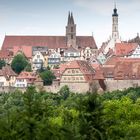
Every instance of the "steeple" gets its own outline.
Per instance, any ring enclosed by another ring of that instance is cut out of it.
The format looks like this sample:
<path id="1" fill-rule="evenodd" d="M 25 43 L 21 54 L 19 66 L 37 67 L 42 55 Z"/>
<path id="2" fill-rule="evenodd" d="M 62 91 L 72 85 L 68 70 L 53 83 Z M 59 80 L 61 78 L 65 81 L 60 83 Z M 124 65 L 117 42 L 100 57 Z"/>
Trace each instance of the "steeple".
<path id="1" fill-rule="evenodd" d="M 76 47 L 76 24 L 74 22 L 73 13 L 71 12 L 69 12 L 68 16 L 68 20 L 66 28 L 66 42 L 68 47 L 73 46 L 71 47 Z"/>
<path id="2" fill-rule="evenodd" d="M 71 19 L 70 12 L 69 10 L 68 16 L 68 20 L 67 24 L 68 26 L 71 22 Z"/>
<path id="3" fill-rule="evenodd" d="M 118 15 L 116 5 L 116 4 L 115 2 L 112 16 L 112 38 L 113 38 L 115 42 L 119 39 L 118 25 Z"/>
<path id="4" fill-rule="evenodd" d="M 74 23 L 73 13 L 71 11 L 71 24 L 75 24 Z"/>
<path id="5" fill-rule="evenodd" d="M 116 3 L 115 1 L 113 12 L 112 16 L 118 16 L 116 5 Z"/>

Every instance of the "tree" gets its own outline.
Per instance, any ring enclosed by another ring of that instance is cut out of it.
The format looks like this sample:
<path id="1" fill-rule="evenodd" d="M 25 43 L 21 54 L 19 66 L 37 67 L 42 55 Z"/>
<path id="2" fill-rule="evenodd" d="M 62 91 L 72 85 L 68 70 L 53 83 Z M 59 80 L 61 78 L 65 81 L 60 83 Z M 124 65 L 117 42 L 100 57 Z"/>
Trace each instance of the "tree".
<path id="1" fill-rule="evenodd" d="M 25 71 L 31 72 L 32 71 L 31 64 L 29 62 L 25 68 Z"/>
<path id="2" fill-rule="evenodd" d="M 0 60 L 0 69 L 2 69 L 2 67 L 6 65 L 6 62 L 4 60 Z"/>
<path id="3" fill-rule="evenodd" d="M 68 86 L 66 85 L 62 87 L 59 92 L 63 99 L 65 100 L 69 97 L 70 91 Z"/>
<path id="4" fill-rule="evenodd" d="M 24 55 L 20 54 L 19 54 L 15 56 L 11 64 L 12 69 L 17 73 L 19 74 L 22 70 L 24 70 L 27 65 L 28 65 L 28 61 Z"/>
<path id="5" fill-rule="evenodd" d="M 42 72 L 41 71 L 40 75 L 44 83 L 44 85 L 51 85 L 53 80 L 54 78 L 55 80 L 55 75 L 51 72 L 53 71 L 47 70 Z"/>

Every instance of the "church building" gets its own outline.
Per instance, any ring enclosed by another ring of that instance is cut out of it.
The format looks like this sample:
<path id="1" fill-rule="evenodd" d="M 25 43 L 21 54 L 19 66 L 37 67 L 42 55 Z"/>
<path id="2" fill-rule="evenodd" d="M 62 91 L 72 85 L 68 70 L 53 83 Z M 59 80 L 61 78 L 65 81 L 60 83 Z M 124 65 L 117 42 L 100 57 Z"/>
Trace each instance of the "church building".
<path id="1" fill-rule="evenodd" d="M 76 25 L 74 21 L 73 13 L 71 12 L 69 12 L 68 17 L 68 19 L 66 27 L 66 32 L 65 36 L 39 36 L 41 35 L 35 36 L 27 35 L 23 36 L 19 35 L 15 36 L 16 35 L 6 35 L 3 43 L 1 48 L 3 49 L 1 50 L 8 50 L 13 51 L 13 49 L 15 46 L 19 48 L 19 49 L 26 45 L 26 51 L 31 51 L 30 47 L 36 47 L 38 46 L 43 47 L 47 47 L 49 51 L 50 50 L 59 50 L 60 53 L 65 51 L 72 47 L 73 48 L 77 50 L 78 52 L 80 51 L 85 52 L 83 51 L 87 48 L 90 48 L 90 52 L 94 55 L 96 55 L 98 50 L 93 36 L 77 36 L 76 33 Z M 83 56 L 82 57 L 86 56 L 87 54 L 82 53 Z"/>

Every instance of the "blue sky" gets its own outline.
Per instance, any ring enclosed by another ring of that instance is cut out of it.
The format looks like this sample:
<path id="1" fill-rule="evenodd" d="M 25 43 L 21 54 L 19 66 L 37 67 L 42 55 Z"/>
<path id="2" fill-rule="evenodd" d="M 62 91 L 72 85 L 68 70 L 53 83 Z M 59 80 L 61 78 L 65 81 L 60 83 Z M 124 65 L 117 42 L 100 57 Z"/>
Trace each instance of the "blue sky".
<path id="1" fill-rule="evenodd" d="M 92 32 L 99 48 L 101 43 L 107 40 L 111 34 L 112 26 L 112 11 L 114 7 L 114 0 L 0 0 L 0 44 L 2 44 L 5 34 L 8 35 L 65 35 L 65 28 L 67 21 L 68 11 L 73 11 L 75 22 L 77 25 L 77 35 L 92 35 Z M 127 40 L 136 36 L 137 32 L 140 32 L 140 0 L 116 0 L 119 16 L 119 32 L 122 40 Z"/>

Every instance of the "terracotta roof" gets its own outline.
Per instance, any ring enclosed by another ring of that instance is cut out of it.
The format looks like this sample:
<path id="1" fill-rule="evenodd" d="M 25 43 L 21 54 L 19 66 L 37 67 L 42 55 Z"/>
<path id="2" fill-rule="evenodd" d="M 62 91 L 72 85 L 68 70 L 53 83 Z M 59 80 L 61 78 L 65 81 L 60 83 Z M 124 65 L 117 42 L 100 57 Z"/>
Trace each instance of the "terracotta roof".
<path id="1" fill-rule="evenodd" d="M 97 45 L 96 44 L 93 36 L 77 36 L 76 39 L 77 45 L 83 48 L 88 47 L 90 47 L 94 49 L 97 49 Z"/>
<path id="2" fill-rule="evenodd" d="M 99 66 L 96 70 L 91 66 L 93 65 L 91 65 L 87 62 L 83 60 L 76 60 L 74 61 L 73 61 L 63 64 L 60 65 L 60 70 L 61 68 L 60 73 L 60 74 L 64 74 L 62 73 L 61 72 L 62 70 L 63 72 L 67 69 L 80 69 L 82 73 L 83 73 L 85 78 L 87 82 L 92 82 L 93 80 L 97 80 L 104 79 L 103 74 L 102 68 L 101 70 Z"/>
<path id="3" fill-rule="evenodd" d="M 102 68 L 104 77 L 107 78 L 114 78 L 114 72 L 115 66 L 109 65 L 104 65 Z"/>
<path id="4" fill-rule="evenodd" d="M 137 43 L 116 43 L 115 46 L 115 55 L 120 56 L 128 56 L 130 52 L 134 51 L 138 45 Z"/>
<path id="5" fill-rule="evenodd" d="M 36 74 L 32 72 L 28 72 L 24 71 L 22 72 L 18 75 L 17 79 L 36 79 Z"/>
<path id="6" fill-rule="evenodd" d="M 104 76 L 103 68 L 100 66 L 98 67 L 96 67 L 95 71 L 96 69 L 96 75 L 95 73 L 94 79 L 100 80 L 104 80 L 105 79 Z"/>
<path id="7" fill-rule="evenodd" d="M 115 56 L 111 56 L 113 57 L 109 57 L 106 61 L 104 65 L 115 65 L 118 61 L 123 59 L 123 58 Z"/>
<path id="8" fill-rule="evenodd" d="M 21 47 L 17 46 L 13 46 L 13 49 L 12 50 L 14 55 L 15 55 L 19 52 L 25 53 L 24 54 L 27 58 L 31 58 L 32 56 L 32 46 L 19 46 Z"/>
<path id="9" fill-rule="evenodd" d="M 0 59 L 4 59 L 11 58 L 13 54 L 11 51 L 5 50 L 0 50 Z"/>
<path id="10" fill-rule="evenodd" d="M 119 80 L 125 80 L 123 79 L 129 80 L 127 79 L 131 80 L 136 79 L 140 79 L 140 58 L 138 62 L 138 60 L 136 61 L 133 60 L 129 61 L 131 60 L 125 61 L 121 61 L 116 64 L 114 72 L 114 79 Z"/>
<path id="11" fill-rule="evenodd" d="M 112 57 L 112 59 L 111 57 L 103 67 L 104 74 L 105 78 L 113 78 L 117 80 L 121 80 L 128 79 L 126 80 L 130 79 L 128 80 L 135 79 L 140 79 L 140 58 L 124 58 Z"/>
<path id="12" fill-rule="evenodd" d="M 14 45 L 15 46 L 20 46 L 18 47 L 23 46 L 45 46 L 51 49 L 52 47 L 52 49 L 61 48 L 66 48 L 66 37 L 64 36 L 5 36 L 4 43 L 3 41 L 2 49 L 12 49 Z M 78 36 L 76 37 L 77 41 L 77 45 L 83 48 L 87 47 L 87 46 L 97 49 L 97 48 L 94 38 L 91 36 Z"/>
<path id="13" fill-rule="evenodd" d="M 6 65 L 5 67 L 2 67 L 1 71 L 0 69 L 0 74 L 1 76 L 5 76 L 7 78 L 10 76 L 16 76 L 18 75 L 14 72 L 10 66 Z"/>
<path id="14" fill-rule="evenodd" d="M 73 47 L 70 47 L 64 50 L 66 51 L 63 52 L 79 52 L 79 50 Z"/>

